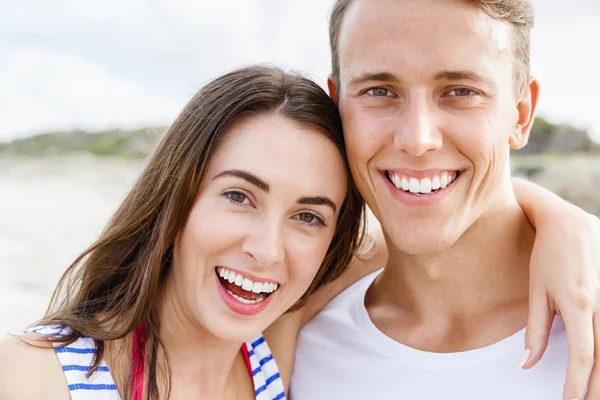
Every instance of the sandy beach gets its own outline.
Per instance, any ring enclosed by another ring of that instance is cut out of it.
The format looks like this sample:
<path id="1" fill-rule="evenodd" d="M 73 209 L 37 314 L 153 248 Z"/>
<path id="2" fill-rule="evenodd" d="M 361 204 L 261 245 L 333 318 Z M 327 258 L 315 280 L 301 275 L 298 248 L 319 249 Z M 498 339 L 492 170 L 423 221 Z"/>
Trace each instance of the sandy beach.
<path id="1" fill-rule="evenodd" d="M 43 315 L 54 288 L 65 269 L 99 234 L 141 169 L 142 163 L 112 159 L 101 159 L 86 156 L 60 159 L 0 159 L 0 337 L 9 332 L 19 332 Z"/>

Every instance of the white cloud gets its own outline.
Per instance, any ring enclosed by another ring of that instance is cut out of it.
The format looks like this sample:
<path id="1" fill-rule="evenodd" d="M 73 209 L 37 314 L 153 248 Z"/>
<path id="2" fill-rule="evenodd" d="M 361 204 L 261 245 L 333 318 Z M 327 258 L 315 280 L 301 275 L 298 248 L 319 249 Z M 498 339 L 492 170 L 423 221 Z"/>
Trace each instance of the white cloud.
<path id="1" fill-rule="evenodd" d="M 537 2 L 537 20 L 532 39 L 532 71 L 540 79 L 542 90 L 540 101 L 540 113 L 557 122 L 568 122 L 589 130 L 600 141 L 600 113 L 598 113 L 598 93 L 600 89 L 600 47 L 595 43 L 600 36 L 600 5 L 588 0 L 572 0 L 567 6 L 557 0 L 542 0 Z"/>
<path id="2" fill-rule="evenodd" d="M 17 2 L 0 0 L 0 35 L 9 39 L 0 42 L 0 85 L 0 118 L 3 122 L 0 138 L 54 127 L 83 126 L 110 126 L 120 124 L 142 124 L 159 117 L 170 121 L 193 93 L 209 80 L 229 70 L 252 63 L 269 62 L 306 73 L 323 85 L 330 70 L 327 21 L 333 0 L 308 0 L 291 2 L 278 0 L 124 0 L 107 0 L 100 2 L 76 0 L 24 0 Z M 537 25 L 533 35 L 533 69 L 542 82 L 541 113 L 555 121 L 576 123 L 582 126 L 597 126 L 600 140 L 600 114 L 595 109 L 595 92 L 600 89 L 600 51 L 594 42 L 600 35 L 600 7 L 595 0 L 573 0 L 566 6 L 563 0 L 537 0 Z M 45 68 L 25 67 L 30 61 Z M 34 59 L 27 62 L 23 54 L 27 54 Z"/>
<path id="3" fill-rule="evenodd" d="M 0 140 L 37 131 L 73 127 L 101 128 L 106 126 L 140 124 L 155 120 L 171 121 L 193 93 L 209 80 L 229 70 L 248 64 L 267 62 L 301 70 L 324 83 L 328 72 L 327 17 L 328 5 L 316 0 L 283 4 L 276 0 L 257 2 L 241 0 L 210 1 L 180 0 L 172 2 L 160 0 L 150 2 L 139 0 L 94 2 L 73 0 L 5 2 L 0 2 L 0 35 L 10 39 L 0 45 L 0 86 L 0 119 L 4 122 L 0 128 Z"/>
<path id="4" fill-rule="evenodd" d="M 180 105 L 161 95 L 149 92 L 137 83 L 126 78 L 115 77 L 103 66 L 92 64 L 69 52 L 52 50 L 44 47 L 29 46 L 16 48 L 1 55 L 3 61 L 0 65 L 0 85 L 3 89 L 0 95 L 0 118 L 2 122 L 0 138 L 46 130 L 77 127 L 95 129 L 118 126 L 137 126 L 141 124 L 164 123 L 172 118 Z"/>

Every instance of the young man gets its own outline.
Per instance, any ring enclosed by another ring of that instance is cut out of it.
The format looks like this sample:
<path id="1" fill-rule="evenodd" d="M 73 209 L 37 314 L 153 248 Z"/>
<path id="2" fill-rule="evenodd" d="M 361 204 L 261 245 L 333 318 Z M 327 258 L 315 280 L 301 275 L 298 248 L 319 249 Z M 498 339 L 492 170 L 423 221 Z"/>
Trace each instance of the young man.
<path id="1" fill-rule="evenodd" d="M 529 33 L 534 19 L 530 0 L 338 0 L 333 10 L 330 27 L 333 67 L 329 87 L 342 115 L 351 167 L 356 184 L 382 226 L 390 257 L 384 269 L 358 281 L 328 304 L 300 333 L 290 393 L 293 400 L 413 398 L 424 399 L 561 399 L 566 367 L 571 377 L 565 388 L 565 399 L 581 398 L 591 362 L 589 349 L 578 357 L 567 358 L 567 350 L 576 351 L 580 336 L 570 335 L 568 343 L 562 318 L 555 319 L 545 356 L 532 371 L 520 371 L 515 364 L 522 352 L 529 307 L 529 265 L 533 250 L 535 231 L 517 203 L 510 176 L 509 151 L 526 145 L 538 99 L 539 85 L 529 74 Z M 580 327 L 587 343 L 592 340 L 580 314 L 563 312 L 567 326 Z M 533 357 L 526 350 L 522 363 Z"/>

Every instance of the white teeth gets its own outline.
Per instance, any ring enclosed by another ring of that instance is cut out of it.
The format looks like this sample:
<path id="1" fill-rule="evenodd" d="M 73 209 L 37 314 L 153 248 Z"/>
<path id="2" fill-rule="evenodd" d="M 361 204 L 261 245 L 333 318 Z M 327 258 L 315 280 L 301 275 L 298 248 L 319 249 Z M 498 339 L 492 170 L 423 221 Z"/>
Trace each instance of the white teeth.
<path id="1" fill-rule="evenodd" d="M 415 194 L 429 194 L 435 191 L 446 188 L 451 183 L 458 178 L 458 173 L 454 172 L 451 176 L 449 173 L 443 173 L 429 177 L 422 178 L 420 179 L 402 176 L 402 177 L 394 173 L 388 173 L 389 179 L 396 188 Z"/>
<path id="2" fill-rule="evenodd" d="M 242 286 L 244 280 L 243 276 L 238 274 L 235 279 L 234 283 L 238 286 Z"/>
<path id="3" fill-rule="evenodd" d="M 228 290 L 227 291 L 228 293 L 238 301 L 244 304 L 255 304 L 263 301 L 266 299 L 262 296 L 260 296 L 255 300 L 253 300 L 245 299 L 235 294 Z"/>
<path id="4" fill-rule="evenodd" d="M 424 194 L 426 194 L 431 193 L 432 189 L 432 184 L 429 178 L 425 178 L 421 181 L 420 188 L 420 192 Z"/>
<path id="5" fill-rule="evenodd" d="M 251 291 L 253 287 L 253 282 L 247 278 L 244 278 L 241 288 L 247 291 Z"/>
<path id="6" fill-rule="evenodd" d="M 403 177 L 402 176 L 401 183 L 402 183 L 401 188 L 402 190 L 407 191 L 409 190 L 409 183 L 407 178 Z"/>
<path id="7" fill-rule="evenodd" d="M 418 193 L 420 189 L 420 184 L 418 180 L 414 178 L 411 178 L 409 182 L 409 191 L 412 193 Z"/>
<path id="8" fill-rule="evenodd" d="M 252 280 L 234 272 L 218 266 L 217 271 L 218 275 L 225 280 L 236 285 L 249 292 L 258 293 L 271 293 L 278 289 L 278 284 L 270 282 L 253 282 Z"/>
<path id="9" fill-rule="evenodd" d="M 254 283 L 251 290 L 255 293 L 259 293 L 262 292 L 263 288 L 263 283 L 257 282 L 255 283 Z"/>
<path id="10" fill-rule="evenodd" d="M 440 183 L 441 188 L 446 188 L 449 182 L 448 181 L 448 177 L 445 173 L 441 178 Z"/>

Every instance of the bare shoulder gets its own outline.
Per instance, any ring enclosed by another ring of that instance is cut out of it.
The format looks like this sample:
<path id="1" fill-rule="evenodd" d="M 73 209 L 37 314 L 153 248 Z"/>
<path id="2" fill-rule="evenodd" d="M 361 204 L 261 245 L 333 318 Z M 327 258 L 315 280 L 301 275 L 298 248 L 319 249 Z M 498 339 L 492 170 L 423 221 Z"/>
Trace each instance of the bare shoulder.
<path id="1" fill-rule="evenodd" d="M 387 260 L 387 250 L 383 237 L 380 233 L 375 239 L 375 250 L 368 259 L 355 257 L 346 271 L 337 279 L 321 288 L 311 296 L 303 307 L 295 311 L 284 314 L 268 327 L 263 334 L 277 363 L 286 391 L 288 389 L 293 367 L 296 344 L 301 327 L 307 322 L 334 298 L 343 291 L 357 281 L 369 274 L 383 267 Z"/>
<path id="2" fill-rule="evenodd" d="M 374 252 L 367 258 L 355 256 L 346 270 L 341 276 L 332 282 L 318 289 L 308 300 L 306 304 L 301 311 L 301 326 L 307 322 L 320 311 L 330 302 L 341 293 L 350 286 L 371 273 L 376 271 L 384 267 L 388 258 L 387 248 L 382 233 L 378 231 L 374 239 Z"/>
<path id="3" fill-rule="evenodd" d="M 66 381 L 52 345 L 38 334 L 30 333 L 17 337 L 12 336 L 0 341 L 0 391 L 0 399 L 7 400 L 20 399 L 24 400 L 31 399 L 64 400 L 71 399 Z"/>
<path id="4" fill-rule="evenodd" d="M 352 261 L 355 265 L 336 280 L 320 289 L 311 296 L 303 307 L 295 311 L 287 313 L 280 317 L 262 333 L 265 338 L 277 363 L 286 391 L 288 390 L 292 372 L 296 345 L 299 333 L 304 324 L 305 324 L 334 298 L 348 287 L 368 274 L 377 270 L 385 264 L 385 260 L 378 258 L 365 262 L 360 260 Z"/>
<path id="5" fill-rule="evenodd" d="M 302 310 L 299 310 L 287 313 L 280 317 L 263 332 L 263 334 L 276 361 L 286 392 L 288 390 L 293 367 L 295 350 L 298 334 L 301 327 L 302 319 Z"/>

